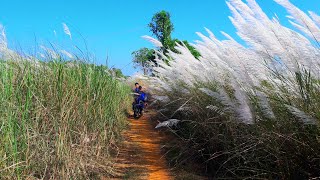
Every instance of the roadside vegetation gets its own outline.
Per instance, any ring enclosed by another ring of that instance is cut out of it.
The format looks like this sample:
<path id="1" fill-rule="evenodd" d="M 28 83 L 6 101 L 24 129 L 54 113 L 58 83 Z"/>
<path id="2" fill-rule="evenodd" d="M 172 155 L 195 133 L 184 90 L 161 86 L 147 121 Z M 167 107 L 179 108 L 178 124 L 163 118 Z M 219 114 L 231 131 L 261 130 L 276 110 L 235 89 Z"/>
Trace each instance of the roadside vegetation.
<path id="1" fill-rule="evenodd" d="M 36 178 L 43 179 L 95 179 L 99 177 L 108 177 L 115 174 L 110 154 L 116 148 L 121 136 L 121 132 L 126 126 L 126 119 L 125 112 L 128 105 L 130 88 L 116 78 L 117 70 L 110 70 L 106 67 L 90 64 L 90 60 L 84 58 L 64 59 L 64 55 L 45 49 L 46 56 L 40 60 L 35 57 L 19 55 L 6 47 L 3 42 L 1 51 L 0 70 L 0 179 L 32 179 Z"/>
<path id="2" fill-rule="evenodd" d="M 320 177 L 320 88 L 320 44 L 320 17 L 313 12 L 305 13 L 288 1 L 276 0 L 278 4 L 282 5 L 288 12 L 292 27 L 288 28 L 282 25 L 278 18 L 269 18 L 255 1 L 242 2 L 230 0 L 227 3 L 232 13 L 230 19 L 237 30 L 237 34 L 245 43 L 240 43 L 224 32 L 225 40 L 219 40 L 210 30 L 206 29 L 208 36 L 198 33 L 201 40 L 192 45 L 201 56 L 195 57 L 186 44 L 176 42 L 175 51 L 168 49 L 164 50 L 163 42 L 158 39 L 147 37 L 156 47 L 155 60 L 149 62 L 151 74 L 148 78 L 149 89 L 157 103 L 153 103 L 163 121 L 157 127 L 166 127 L 176 138 L 175 143 L 167 142 L 169 160 L 177 166 L 196 162 L 202 166 L 203 173 L 215 178 L 236 179 L 250 178 L 257 179 L 304 179 Z"/>

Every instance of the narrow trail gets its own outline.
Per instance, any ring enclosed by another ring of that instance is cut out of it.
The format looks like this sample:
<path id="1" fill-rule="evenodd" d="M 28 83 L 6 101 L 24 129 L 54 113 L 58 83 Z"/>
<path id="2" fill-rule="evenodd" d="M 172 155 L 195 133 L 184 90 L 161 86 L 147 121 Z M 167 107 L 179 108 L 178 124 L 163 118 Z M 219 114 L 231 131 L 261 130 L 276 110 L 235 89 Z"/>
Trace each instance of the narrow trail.
<path id="1" fill-rule="evenodd" d="M 151 124 L 150 119 L 151 114 L 146 112 L 141 118 L 137 119 L 129 118 L 130 124 L 130 128 L 124 133 L 125 141 L 116 160 L 116 164 L 115 167 L 121 170 L 125 175 L 118 179 L 137 179 L 164 180 L 168 180 L 173 179 L 167 166 L 166 161 L 161 152 L 161 143 L 163 139 L 159 134 L 159 132 L 155 131 L 154 126 Z"/>

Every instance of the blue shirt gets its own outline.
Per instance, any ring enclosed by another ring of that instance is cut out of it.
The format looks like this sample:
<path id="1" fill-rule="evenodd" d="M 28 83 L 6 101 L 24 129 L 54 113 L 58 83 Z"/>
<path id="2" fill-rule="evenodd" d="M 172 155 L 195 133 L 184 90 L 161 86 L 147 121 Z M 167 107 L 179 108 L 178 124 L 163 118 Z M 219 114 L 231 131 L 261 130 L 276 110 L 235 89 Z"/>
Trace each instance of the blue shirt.
<path id="1" fill-rule="evenodd" d="M 147 98 L 146 94 L 144 92 L 140 91 L 139 93 L 140 95 L 141 96 L 137 97 L 136 102 L 139 103 L 140 101 L 145 102 Z"/>

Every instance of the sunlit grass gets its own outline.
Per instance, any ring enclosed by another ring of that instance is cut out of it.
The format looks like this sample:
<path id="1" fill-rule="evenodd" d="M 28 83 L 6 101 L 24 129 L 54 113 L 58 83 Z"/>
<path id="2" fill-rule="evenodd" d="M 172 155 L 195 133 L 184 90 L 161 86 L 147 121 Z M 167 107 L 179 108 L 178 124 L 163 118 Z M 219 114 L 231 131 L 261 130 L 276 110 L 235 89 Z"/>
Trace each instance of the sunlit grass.
<path id="1" fill-rule="evenodd" d="M 203 171 L 214 179 L 311 179 L 320 177 L 320 100 L 319 31 L 319 17 L 313 12 L 305 13 L 288 1 L 275 0 L 287 10 L 290 15 L 290 21 L 296 27 L 291 29 L 282 25 L 277 17 L 268 17 L 255 1 L 228 1 L 228 5 L 232 13 L 231 20 L 243 42 L 238 42 L 232 37 L 224 33 L 225 39 L 221 40 L 214 33 L 207 29 L 208 36 L 198 33 L 202 41 L 196 41 L 194 46 L 201 55 L 199 59 L 193 57 L 186 46 L 177 44 L 176 48 L 177 52 L 169 52 L 164 55 L 159 47 L 156 63 L 152 70 L 155 76 L 148 79 L 154 97 L 157 101 L 156 107 L 162 120 L 168 122 L 178 121 L 178 127 L 170 126 L 170 130 L 178 139 L 173 143 L 169 140 L 169 158 L 174 165 L 182 165 L 197 162 L 203 167 Z M 170 58 L 169 64 L 165 61 Z"/>
<path id="2" fill-rule="evenodd" d="M 68 62 L 60 59 L 44 62 L 34 61 L 12 60 L 0 61 L 0 163 L 0 178 L 10 179 L 14 178 L 23 179 L 28 177 L 73 179 L 93 177 L 100 175 L 112 175 L 112 165 L 109 159 L 111 149 L 115 147 L 119 139 L 121 130 L 126 126 L 124 113 L 128 102 L 129 88 L 110 75 L 109 70 L 105 67 L 78 61 Z"/>

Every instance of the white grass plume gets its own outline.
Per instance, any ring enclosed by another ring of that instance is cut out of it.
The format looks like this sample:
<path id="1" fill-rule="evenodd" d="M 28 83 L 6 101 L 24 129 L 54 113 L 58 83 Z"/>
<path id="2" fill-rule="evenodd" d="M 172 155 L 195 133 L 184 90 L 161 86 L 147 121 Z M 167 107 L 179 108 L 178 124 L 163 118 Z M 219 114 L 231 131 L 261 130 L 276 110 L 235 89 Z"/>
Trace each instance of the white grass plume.
<path id="1" fill-rule="evenodd" d="M 20 55 L 16 52 L 8 48 L 8 44 L 6 35 L 5 31 L 5 27 L 1 24 L 0 25 L 0 57 L 4 59 L 21 59 Z"/>
<path id="2" fill-rule="evenodd" d="M 146 35 L 142 36 L 142 38 L 147 40 L 151 42 L 155 47 L 162 47 L 163 46 L 161 42 L 159 41 L 158 40 Z"/>
<path id="3" fill-rule="evenodd" d="M 188 49 L 183 45 L 177 44 L 176 49 L 179 53 L 170 51 L 164 56 L 162 52 L 158 52 L 156 59 L 158 66 L 153 68 L 153 72 L 157 75 L 149 80 L 160 86 L 155 87 L 151 87 L 159 95 L 164 96 L 168 93 L 172 93 L 168 89 L 181 89 L 181 84 L 189 90 L 200 87 L 199 85 L 215 82 L 220 89 L 216 92 L 200 88 L 199 90 L 216 99 L 231 110 L 241 122 L 249 124 L 254 123 L 254 115 L 252 105 L 249 96 L 255 96 L 259 101 L 259 105 L 264 113 L 271 118 L 275 116 L 271 109 L 266 96 L 262 94 L 255 94 L 257 87 L 261 87 L 261 82 L 265 81 L 272 85 L 273 91 L 278 96 L 287 96 L 286 92 L 290 92 L 290 96 L 299 97 L 299 86 L 296 82 L 296 73 L 301 71 L 302 68 L 307 71 L 316 79 L 320 79 L 320 67 L 319 60 L 320 54 L 319 47 L 315 45 L 314 40 L 320 32 L 319 27 L 319 16 L 313 12 L 309 13 L 310 17 L 292 4 L 287 0 L 275 0 L 281 5 L 286 8 L 290 15 L 290 19 L 297 28 L 291 29 L 281 25 L 278 17 L 273 17 L 269 18 L 255 0 L 247 0 L 246 2 L 239 0 L 229 0 L 227 4 L 232 13 L 230 19 L 237 31 L 237 35 L 247 44 L 238 43 L 236 39 L 223 32 L 222 33 L 226 38 L 221 40 L 217 38 L 211 30 L 205 29 L 208 33 L 208 37 L 201 33 L 197 33 L 201 40 L 195 41 L 194 47 L 202 56 L 198 59 L 194 58 Z M 222 87 L 230 87 L 233 96 L 232 100 Z M 280 62 L 278 67 L 272 68 L 275 64 L 275 59 Z M 168 60 L 169 64 L 163 61 L 164 59 Z"/>
<path id="4" fill-rule="evenodd" d="M 207 88 L 199 88 L 200 92 L 201 91 L 209 96 L 213 97 L 214 98 L 220 102 L 225 106 L 230 108 L 234 108 L 234 104 L 231 100 L 227 93 L 222 89 L 224 88 L 220 88 L 219 90 L 219 94 L 218 92 L 214 92 L 211 90 Z"/>
<path id="5" fill-rule="evenodd" d="M 67 23 L 62 23 L 63 27 L 64 33 L 69 36 L 72 41 L 72 35 L 69 28 L 66 24 Z"/>
<path id="6" fill-rule="evenodd" d="M 163 96 L 153 95 L 152 97 L 156 100 L 160 101 L 161 102 L 166 103 L 170 102 L 170 100 L 168 96 Z"/>
<path id="7" fill-rule="evenodd" d="M 155 127 L 157 129 L 163 127 L 169 127 L 169 128 L 173 127 L 177 127 L 178 123 L 182 120 L 174 119 L 169 119 L 169 120 L 161 122 L 157 123 L 159 124 Z"/>
<path id="8" fill-rule="evenodd" d="M 265 93 L 258 91 L 257 90 L 256 95 L 259 101 L 259 104 L 261 108 L 262 112 L 267 118 L 274 119 L 276 118 L 271 107 L 269 102 L 268 101 L 267 95 Z"/>
<path id="9" fill-rule="evenodd" d="M 206 108 L 211 110 L 217 113 L 222 116 L 223 114 L 224 116 L 224 113 L 222 109 L 218 107 L 213 105 L 208 105 L 210 106 L 206 106 Z"/>
<path id="10" fill-rule="evenodd" d="M 318 16 L 314 13 L 312 13 L 310 14 L 312 18 L 311 18 L 305 13 L 301 10 L 295 6 L 288 0 L 275 0 L 275 2 L 276 2 L 286 8 L 286 9 L 294 19 L 292 19 L 296 22 L 291 22 L 293 25 L 313 39 L 314 38 L 319 41 L 320 41 L 320 27 L 317 21 L 319 16 Z"/>
<path id="11" fill-rule="evenodd" d="M 299 118 L 304 124 L 307 124 L 316 125 L 317 123 L 316 119 L 312 117 L 304 112 L 295 107 L 289 105 L 285 105 L 286 107 L 290 112 L 291 113 L 295 116 Z"/>
<path id="12" fill-rule="evenodd" d="M 61 53 L 71 59 L 73 58 L 73 55 L 67 51 L 65 50 L 60 50 Z"/>
<path id="13" fill-rule="evenodd" d="M 45 53 L 51 58 L 55 59 L 59 58 L 59 54 L 54 51 L 54 50 L 43 45 L 40 45 L 40 47 L 43 51 L 44 50 Z"/>
<path id="14" fill-rule="evenodd" d="M 237 100 L 237 102 L 235 107 L 236 117 L 242 122 L 246 124 L 252 124 L 254 123 L 254 119 L 251 108 L 250 107 L 250 102 L 248 99 L 248 97 L 245 91 L 242 90 L 238 85 L 238 84 L 233 82 L 232 84 L 235 91 L 234 95 Z"/>
<path id="15" fill-rule="evenodd" d="M 5 27 L 4 26 L 0 24 L 0 48 L 7 48 L 7 40 L 5 32 Z"/>

